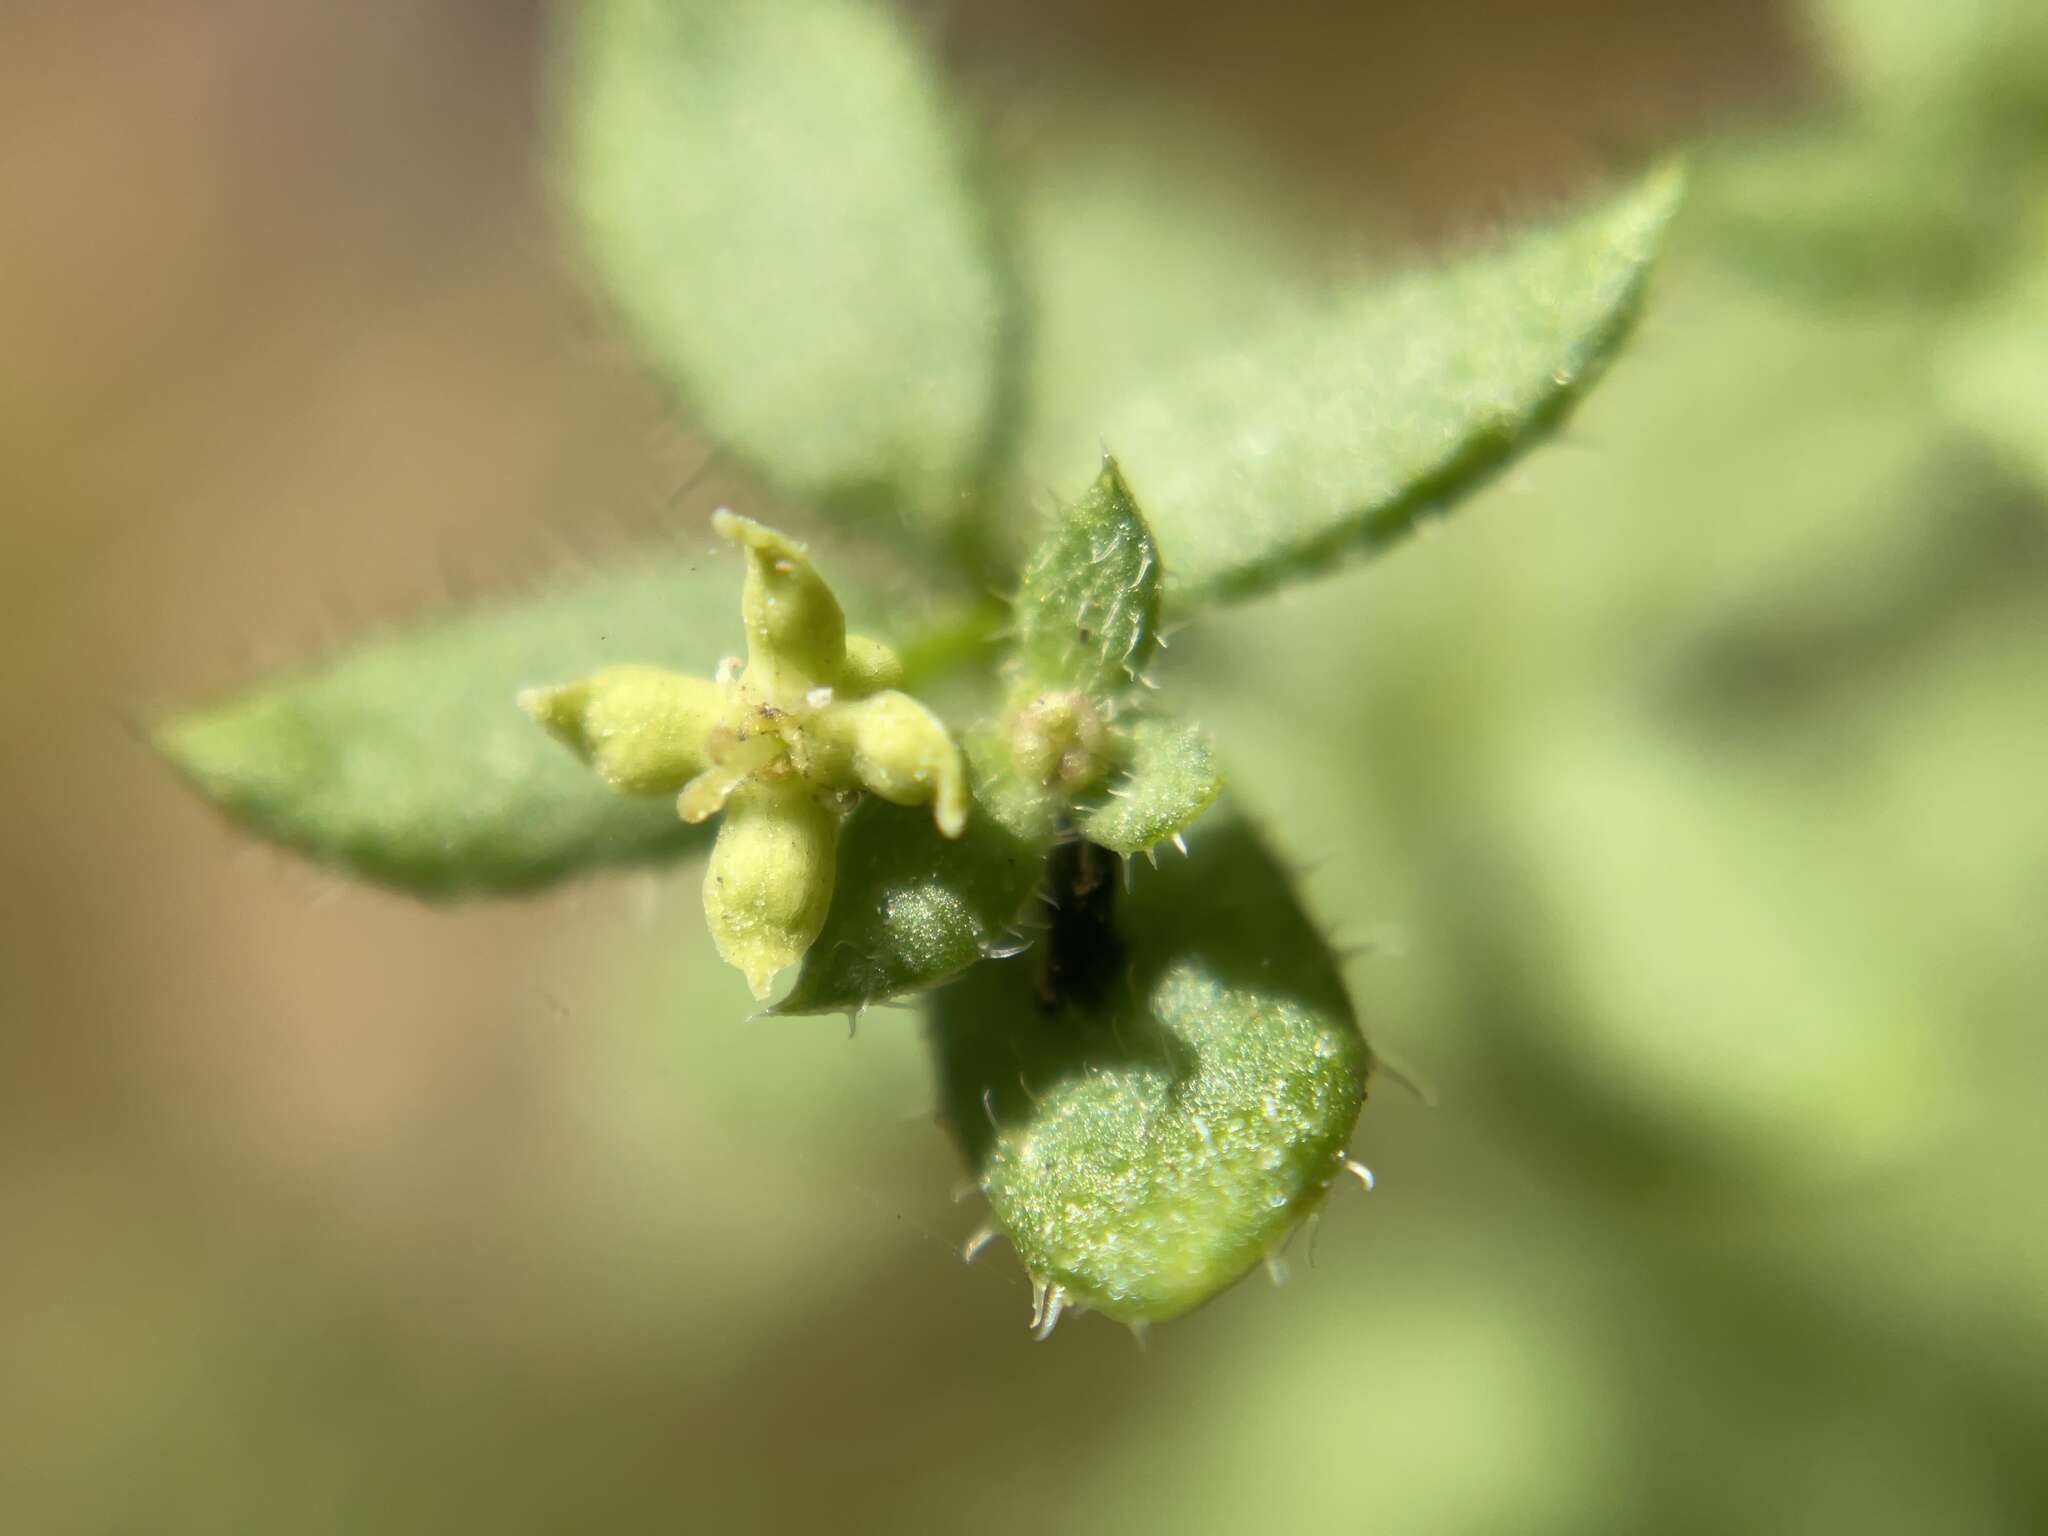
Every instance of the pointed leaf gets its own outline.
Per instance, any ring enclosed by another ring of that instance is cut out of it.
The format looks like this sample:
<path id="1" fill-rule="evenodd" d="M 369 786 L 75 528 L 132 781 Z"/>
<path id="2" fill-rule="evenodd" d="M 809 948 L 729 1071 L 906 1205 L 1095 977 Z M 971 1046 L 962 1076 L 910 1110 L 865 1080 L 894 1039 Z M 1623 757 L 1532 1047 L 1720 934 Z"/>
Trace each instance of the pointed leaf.
<path id="1" fill-rule="evenodd" d="M 521 889 L 590 867 L 670 857 L 705 840 L 678 820 L 672 800 L 622 798 L 522 713 L 514 699 L 521 687 L 587 674 L 610 662 L 655 662 L 703 673 L 737 640 L 737 574 L 730 563 L 679 553 L 509 606 L 485 608 L 436 627 L 371 641 L 326 664 L 168 720 L 155 733 L 159 748 L 200 792 L 248 829 L 363 878 L 433 896 Z"/>
<path id="2" fill-rule="evenodd" d="M 1100 805 L 1078 817 L 1079 829 L 1088 840 L 1126 856 L 1147 852 L 1161 842 L 1185 831 L 1219 796 L 1225 784 L 1206 731 L 1185 721 L 1148 717 L 1137 720 L 1131 728 L 1128 766 Z"/>
<path id="3" fill-rule="evenodd" d="M 842 832 L 834 890 L 824 928 L 806 954 L 792 992 L 771 1010 L 779 1015 L 851 1011 L 922 989 L 961 971 L 1015 937 L 1014 925 L 1040 879 L 1055 827 L 1042 795 L 1010 776 L 1002 754 L 992 740 L 971 738 L 966 749 L 976 799 L 965 832 L 957 839 L 941 836 L 927 808 L 892 805 L 871 794 L 849 816 Z"/>
<path id="4" fill-rule="evenodd" d="M 986 471 L 1009 387 L 1014 296 L 965 162 L 962 134 L 924 56 L 884 6 L 860 0 L 586 0 L 577 29 L 564 123 L 567 191 L 596 272 L 649 356 L 712 433 L 796 499 L 844 512 L 887 509 L 929 523 L 949 520 Z"/>
<path id="5" fill-rule="evenodd" d="M 704 844 L 704 830 L 681 824 L 672 799 L 622 797 L 525 715 L 514 701 L 522 688 L 586 675 L 610 663 L 652 663 L 702 675 L 739 644 L 738 565 L 699 548 L 657 552 L 633 567 L 597 575 L 554 592 L 476 610 L 436 626 L 375 639 L 320 666 L 169 719 L 154 734 L 159 748 L 201 793 L 249 830 L 364 878 L 429 896 L 514 891 L 605 866 L 666 859 Z"/>
<path id="6" fill-rule="evenodd" d="M 1245 597 L 1386 545 L 1469 490 L 1556 425 L 1618 350 L 1640 307 L 1653 258 L 1678 199 L 1681 177 L 1668 169 L 1560 224 L 1524 234 L 1496 250 L 1305 305 L 1267 324 L 1254 340 L 1203 360 L 1109 412 L 1095 427 L 1145 497 L 1145 514 L 1170 564 L 1170 597 L 1185 604 Z M 1091 445 L 1070 443 L 1059 472 L 1077 476 Z"/>
<path id="7" fill-rule="evenodd" d="M 1077 502 L 1063 509 L 1024 572 L 1015 608 L 1017 652 L 1029 681 L 1036 686 L 1072 688 L 1098 699 L 1111 697 L 1129 686 L 1155 653 L 1162 574 L 1156 544 L 1115 461 L 1106 458 L 1093 485 Z"/>
<path id="8" fill-rule="evenodd" d="M 1331 955 L 1295 901 L 1286 875 L 1242 823 L 1218 817 L 1196 831 L 1191 865 L 1139 881 L 1117 923 L 1127 951 L 1119 958 L 1112 938 L 1057 921 L 1051 942 L 1070 951 L 1060 972 L 1079 978 L 1058 1000 L 1046 998 L 1046 953 L 978 966 L 934 997 L 931 1016 L 944 1110 L 1000 1228 L 1052 1302 L 1085 1304 L 1129 1323 L 1167 1318 L 1205 1301 L 1274 1251 L 1330 1187 L 1360 1107 L 1371 1062 Z"/>

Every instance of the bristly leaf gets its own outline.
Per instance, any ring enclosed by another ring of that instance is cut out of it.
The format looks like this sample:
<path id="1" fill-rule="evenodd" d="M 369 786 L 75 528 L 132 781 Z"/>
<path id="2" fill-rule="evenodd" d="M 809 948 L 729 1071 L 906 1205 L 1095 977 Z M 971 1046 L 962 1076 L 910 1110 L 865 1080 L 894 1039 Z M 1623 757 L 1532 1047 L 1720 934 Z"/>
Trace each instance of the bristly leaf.
<path id="1" fill-rule="evenodd" d="M 964 835 L 952 840 L 937 833 L 928 810 L 902 807 L 868 795 L 847 819 L 842 833 L 834 891 L 824 928 L 807 952 L 791 993 L 771 1010 L 778 1014 L 850 1012 L 922 989 L 955 974 L 1017 939 L 1015 925 L 1038 883 L 1055 830 L 1051 809 L 1038 791 L 1015 781 L 996 742 L 971 737 L 965 745 L 976 798 Z"/>
<path id="2" fill-rule="evenodd" d="M 961 147 L 967 140 L 925 56 L 884 5 L 860 0 L 584 0 L 563 113 L 566 191 L 596 271 L 645 351 L 712 434 L 792 497 L 837 513 L 892 512 L 926 528 L 950 524 L 991 468 L 1017 366 L 1018 299 Z"/>
<path id="3" fill-rule="evenodd" d="M 1107 414 L 1095 428 L 1144 492 L 1146 516 L 1171 562 L 1171 600 L 1189 604 L 1246 597 L 1390 543 L 1465 493 L 1556 425 L 1618 350 L 1640 308 L 1650 268 L 1680 194 L 1681 176 L 1668 168 L 1564 222 L 1522 235 L 1496 250 L 1303 306 L 1265 324 L 1254 339 L 1193 365 Z M 1057 471 L 1075 475 L 1088 446 L 1076 440 Z"/>
<path id="4" fill-rule="evenodd" d="M 1099 805 L 1078 815 L 1078 829 L 1087 840 L 1125 856 L 1148 852 L 1159 843 L 1182 833 L 1215 802 L 1225 785 L 1207 733 L 1191 722 L 1144 716 L 1133 723 L 1130 731 L 1127 766 Z"/>
<path id="5" fill-rule="evenodd" d="M 1083 1304 L 1130 1323 L 1169 1318 L 1207 1300 L 1276 1250 L 1339 1174 L 1372 1065 L 1331 954 L 1296 902 L 1288 877 L 1242 823 L 1217 817 L 1195 834 L 1190 872 L 1139 881 L 1119 924 L 1088 934 L 1069 923 L 1055 930 L 1071 964 L 1050 971 L 1041 955 L 978 966 L 932 999 L 932 1026 L 944 1111 L 998 1224 L 1051 1304 Z M 1087 984 L 1048 986 L 1047 977 L 1072 974 Z"/>
<path id="6" fill-rule="evenodd" d="M 203 795 L 252 831 L 361 877 L 431 896 L 515 890 L 542 884 L 582 869 L 672 856 L 703 841 L 696 830 L 680 824 L 672 800 L 621 798 L 530 721 L 513 702 L 520 688 L 626 661 L 666 663 L 696 672 L 735 645 L 734 572 L 728 563 L 681 552 L 520 603 L 482 609 L 432 628 L 371 641 L 324 665 L 173 718 L 155 731 L 158 747 Z"/>
<path id="7" fill-rule="evenodd" d="M 1106 457 L 1092 486 L 1078 501 L 1064 509 L 1025 569 L 1015 607 L 1017 652 L 1028 682 L 1034 686 L 1076 689 L 1094 699 L 1114 698 L 1140 675 L 1156 650 L 1162 571 L 1157 547 L 1115 459 Z"/>
<path id="8" fill-rule="evenodd" d="M 368 642 L 324 664 L 167 720 L 154 731 L 157 745 L 188 781 L 239 824 L 320 861 L 368 879 L 430 897 L 516 891 L 607 866 L 667 859 L 703 844 L 702 830 L 681 824 L 672 798 L 625 799 L 536 726 L 514 702 L 519 689 L 629 661 L 703 673 L 738 645 L 736 564 L 702 549 L 678 550 L 544 594 L 479 609 L 441 624 Z"/>

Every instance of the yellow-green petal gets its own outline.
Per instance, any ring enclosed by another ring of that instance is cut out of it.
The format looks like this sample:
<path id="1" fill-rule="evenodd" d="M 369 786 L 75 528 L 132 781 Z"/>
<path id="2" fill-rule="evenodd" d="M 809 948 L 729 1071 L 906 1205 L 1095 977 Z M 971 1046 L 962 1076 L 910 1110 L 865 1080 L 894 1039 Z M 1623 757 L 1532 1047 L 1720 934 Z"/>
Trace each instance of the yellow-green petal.
<path id="1" fill-rule="evenodd" d="M 908 806 L 931 805 L 935 822 L 945 836 L 956 839 L 965 829 L 971 798 L 961 751 L 937 716 L 911 696 L 891 689 L 864 699 L 838 702 L 820 711 L 811 728 L 821 741 L 844 752 L 847 768 L 862 788 L 894 804 Z"/>
<path id="2" fill-rule="evenodd" d="M 743 547 L 749 560 L 742 598 L 742 614 L 748 645 L 747 687 L 780 707 L 791 708 L 814 687 L 829 686 L 838 678 L 847 655 L 844 616 L 837 599 L 812 564 L 804 546 L 768 526 L 721 508 L 712 518 L 715 532 Z"/>
<path id="3" fill-rule="evenodd" d="M 706 917 L 720 956 L 744 974 L 755 997 L 767 998 L 775 975 L 801 958 L 821 930 L 831 897 L 840 817 L 800 780 L 755 780 L 743 785 L 732 793 L 709 863 L 703 893 Z"/>
<path id="4" fill-rule="evenodd" d="M 847 635 L 845 643 L 845 656 L 836 685 L 838 690 L 850 696 L 861 696 L 900 686 L 904 676 L 903 663 L 894 649 L 879 640 L 864 635 Z"/>
<path id="5" fill-rule="evenodd" d="M 724 707 L 724 695 L 712 681 L 644 664 L 609 667 L 579 682 L 525 690 L 518 696 L 521 707 L 550 733 L 591 764 L 609 788 L 628 794 L 673 794 L 707 766 L 706 740 Z"/>

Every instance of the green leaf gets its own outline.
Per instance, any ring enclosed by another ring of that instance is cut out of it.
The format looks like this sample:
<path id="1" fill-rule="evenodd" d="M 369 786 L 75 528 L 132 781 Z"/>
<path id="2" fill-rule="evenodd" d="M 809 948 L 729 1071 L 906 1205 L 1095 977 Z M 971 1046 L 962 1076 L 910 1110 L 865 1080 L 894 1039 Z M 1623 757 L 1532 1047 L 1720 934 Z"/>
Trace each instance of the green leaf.
<path id="1" fill-rule="evenodd" d="M 793 498 L 845 515 L 886 510 L 927 526 L 949 523 L 986 475 L 1002 431 L 1014 359 L 1015 299 L 990 222 L 971 184 L 962 131 L 923 54 L 882 5 L 854 0 L 587 0 L 576 31 L 564 123 L 567 192 L 596 272 L 644 349 L 708 430 Z"/>
<path id="2" fill-rule="evenodd" d="M 1055 828 L 1049 806 L 1040 792 L 1013 779 L 1000 746 L 988 737 L 971 737 L 965 745 L 976 801 L 963 837 L 951 840 L 938 833 L 928 808 L 892 805 L 871 794 L 849 816 L 842 831 L 834 889 L 824 928 L 806 953 L 793 988 L 771 1011 L 777 1014 L 847 1013 L 927 987 L 961 971 L 1015 939 L 1015 924 L 1041 877 Z"/>
<path id="3" fill-rule="evenodd" d="M 1562 223 L 1522 235 L 1500 249 L 1302 306 L 1268 322 L 1253 340 L 1211 356 L 1106 413 L 1091 440 L 1067 445 L 1059 474 L 1077 477 L 1097 442 L 1107 443 L 1145 497 L 1145 512 L 1169 564 L 1170 597 L 1185 604 L 1245 597 L 1390 543 L 1466 492 L 1557 424 L 1618 350 L 1639 310 L 1651 264 L 1678 200 L 1682 177 L 1669 168 Z"/>
<path id="4" fill-rule="evenodd" d="M 154 731 L 156 744 L 190 783 L 240 825 L 320 861 L 368 879 L 432 897 L 521 890 L 600 867 L 668 859 L 704 843 L 704 830 L 682 825 L 671 800 L 622 798 L 531 721 L 514 702 L 520 688 L 586 675 L 612 662 L 643 662 L 704 674 L 740 645 L 738 561 L 709 555 L 700 547 L 656 552 L 639 563 L 542 595 L 483 608 L 438 625 L 371 641 L 325 664 L 167 720 Z"/>
<path id="5" fill-rule="evenodd" d="M 1937 374 L 1950 417 L 1978 436 L 2019 473 L 2026 475 L 2039 493 L 2048 496 L 2048 238 L 2043 238 L 2011 278 L 1957 324 L 1942 352 Z"/>
<path id="6" fill-rule="evenodd" d="M 1161 842 L 1180 834 L 1217 800 L 1225 784 L 1207 733 L 1189 722 L 1145 716 L 1131 726 L 1128 768 L 1100 805 L 1078 817 L 1079 829 L 1088 840 L 1125 856 L 1148 852 Z"/>
<path id="7" fill-rule="evenodd" d="M 1095 699 L 1113 698 L 1139 676 L 1156 651 L 1162 575 L 1158 550 L 1115 460 L 1106 457 L 1090 490 L 1063 511 L 1025 569 L 1015 606 L 1017 653 L 1031 686 L 1073 688 Z"/>
<path id="8" fill-rule="evenodd" d="M 1059 1305 L 1082 1304 L 1134 1325 L 1170 1317 L 1204 1302 L 1279 1248 L 1299 1221 L 1318 1206 L 1342 1164 L 1372 1065 L 1331 954 L 1294 898 L 1289 878 L 1241 822 L 1216 817 L 1196 831 L 1190 865 L 1139 882 L 1112 934 L 1100 919 L 1100 878 L 1066 888 L 1044 947 L 1016 961 L 978 965 L 932 1000 L 932 1026 L 945 1113 L 993 1213 L 1056 1317 Z"/>
<path id="9" fill-rule="evenodd" d="M 1694 157 L 1687 220 L 1717 248 L 1760 277 L 1795 284 L 1804 298 L 1823 303 L 1923 295 L 1940 300 L 1972 286 L 2010 233 L 2015 198 L 2000 169 L 1947 124 L 1887 117 L 1868 122 L 1744 136 Z"/>
<path id="10" fill-rule="evenodd" d="M 2040 124 L 2043 96 L 2048 94 L 2048 9 L 2031 0 L 1808 0 L 1820 42 L 1846 80 L 1883 107 L 1954 109 L 1982 119 L 2007 113 Z"/>

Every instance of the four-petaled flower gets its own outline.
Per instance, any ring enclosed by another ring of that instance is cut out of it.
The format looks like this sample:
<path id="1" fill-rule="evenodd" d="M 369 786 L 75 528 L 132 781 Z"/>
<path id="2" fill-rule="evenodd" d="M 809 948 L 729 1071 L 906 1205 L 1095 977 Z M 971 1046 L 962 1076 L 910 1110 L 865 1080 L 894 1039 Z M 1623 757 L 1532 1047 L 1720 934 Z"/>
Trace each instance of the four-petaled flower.
<path id="1" fill-rule="evenodd" d="M 518 702 L 536 721 L 590 762 L 610 788 L 628 794 L 676 794 L 680 817 L 693 824 L 725 811 L 707 871 L 703 904 L 720 955 L 744 973 L 756 997 L 767 997 L 774 974 L 801 958 L 823 927 L 831 896 L 840 823 L 862 790 L 901 805 L 930 804 L 940 832 L 957 838 L 964 830 L 971 803 L 961 752 L 938 718 L 895 685 L 903 672 L 897 656 L 879 641 L 847 634 L 841 607 L 800 544 L 755 521 L 721 509 L 712 519 L 715 531 L 741 545 L 749 558 L 741 604 L 748 658 L 723 664 L 715 681 L 643 665 L 612 666 L 582 681 L 523 691 Z"/>

